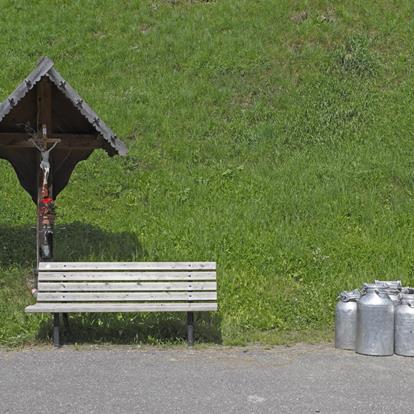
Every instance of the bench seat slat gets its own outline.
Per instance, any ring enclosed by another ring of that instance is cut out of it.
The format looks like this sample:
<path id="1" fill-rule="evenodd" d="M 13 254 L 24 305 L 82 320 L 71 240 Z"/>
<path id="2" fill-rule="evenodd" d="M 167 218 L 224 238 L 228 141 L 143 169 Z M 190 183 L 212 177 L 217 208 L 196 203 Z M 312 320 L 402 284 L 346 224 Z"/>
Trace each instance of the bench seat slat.
<path id="1" fill-rule="evenodd" d="M 88 312 L 106 313 L 127 312 L 180 312 L 203 311 L 217 311 L 217 303 L 207 302 L 205 303 L 121 303 L 97 303 L 39 303 L 26 307 L 25 311 L 28 313 L 64 313 L 77 312 L 81 313 Z"/>
<path id="2" fill-rule="evenodd" d="M 99 270 L 113 271 L 120 270 L 199 270 L 216 270 L 216 262 L 41 262 L 39 265 L 39 271 L 48 270 L 70 271 Z"/>
<path id="3" fill-rule="evenodd" d="M 216 281 L 216 272 L 212 271 L 200 272 L 202 271 L 188 272 L 183 271 L 179 272 L 115 272 L 104 272 L 100 271 L 92 272 L 74 272 L 64 271 L 60 272 L 54 271 L 41 271 L 38 275 L 39 282 L 48 281 L 132 281 L 144 281 L 191 280 L 195 280 Z"/>
<path id="4" fill-rule="evenodd" d="M 81 293 L 65 292 L 47 293 L 39 292 L 37 298 L 37 302 L 44 302 L 55 301 L 60 302 L 83 301 L 85 302 L 116 301 L 188 301 L 217 300 L 217 293 L 215 292 L 205 291 L 207 292 L 143 292 L 121 293 L 110 293 L 106 292 L 98 293 Z"/>
<path id="5" fill-rule="evenodd" d="M 78 282 L 73 283 L 61 282 L 39 282 L 38 287 L 38 292 L 55 292 L 102 291 L 183 291 L 217 291 L 216 282 L 191 282 L 145 282 L 125 283 L 121 282 L 117 283 L 111 282 L 104 283 L 86 282 L 82 283 Z"/>

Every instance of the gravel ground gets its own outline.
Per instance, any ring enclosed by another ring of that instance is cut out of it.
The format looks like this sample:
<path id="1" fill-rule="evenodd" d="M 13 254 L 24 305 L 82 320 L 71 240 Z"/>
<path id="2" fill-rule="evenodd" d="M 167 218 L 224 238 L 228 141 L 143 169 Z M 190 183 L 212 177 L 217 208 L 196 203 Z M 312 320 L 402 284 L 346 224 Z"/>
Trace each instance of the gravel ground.
<path id="1" fill-rule="evenodd" d="M 19 351 L 0 351 L 0 413 L 63 413 L 300 413 L 398 413 L 414 411 L 414 359 L 399 357 L 366 357 L 347 351 L 334 350 L 330 345 L 300 345 L 292 347 L 261 348 L 257 347 L 241 348 L 215 347 L 204 349 L 173 348 L 169 349 L 118 347 L 83 347 L 79 349 L 69 346 L 57 350 L 50 348 L 38 348 Z"/>

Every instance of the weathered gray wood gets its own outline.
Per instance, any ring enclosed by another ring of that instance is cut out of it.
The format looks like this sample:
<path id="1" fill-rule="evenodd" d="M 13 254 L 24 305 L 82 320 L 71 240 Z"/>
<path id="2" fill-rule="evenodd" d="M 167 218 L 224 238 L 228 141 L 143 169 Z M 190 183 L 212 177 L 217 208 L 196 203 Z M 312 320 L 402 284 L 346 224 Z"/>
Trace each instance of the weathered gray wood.
<path id="1" fill-rule="evenodd" d="M 211 311 L 217 310 L 216 262 L 183 262 L 105 263 L 80 262 L 72 263 L 44 262 L 39 264 L 38 304 L 26 307 L 26 312 L 30 313 L 41 312 L 47 313 L 90 312 L 160 312 L 165 311 L 178 312 Z"/>
<path id="2" fill-rule="evenodd" d="M 143 272 L 119 272 L 115 271 L 107 272 L 97 271 L 93 272 L 89 271 L 90 272 L 44 271 L 40 271 L 38 275 L 38 281 L 97 281 L 163 281 L 172 280 L 181 281 L 187 280 L 202 281 L 216 281 L 216 272 L 212 271 L 183 271 L 179 272 L 175 271 Z"/>
<path id="3" fill-rule="evenodd" d="M 39 292 L 37 298 L 37 302 L 56 301 L 64 302 L 81 301 L 88 302 L 111 301 L 116 302 L 123 301 L 188 301 L 217 300 L 217 296 L 216 292 L 205 291 L 207 292 L 144 292 L 122 293 L 110 293 L 106 292 L 96 293 L 75 293 L 71 292 L 59 293 L 49 293 Z"/>
<path id="4" fill-rule="evenodd" d="M 216 262 L 41 262 L 39 265 L 39 271 L 76 271 L 99 270 L 105 271 L 128 270 L 155 270 L 216 270 Z"/>
<path id="5" fill-rule="evenodd" d="M 163 282 L 153 283 L 149 282 L 123 283 L 116 283 L 112 282 L 102 283 L 71 283 L 39 282 L 38 287 L 38 292 L 58 292 L 65 291 L 63 292 L 92 291 L 171 291 L 216 291 L 216 282 Z"/>
<path id="6" fill-rule="evenodd" d="M 60 313 L 81 312 L 97 312 L 101 313 L 108 312 L 177 312 L 200 311 L 218 311 L 217 303 L 207 302 L 203 303 L 121 303 L 101 303 L 97 304 L 93 303 L 39 303 L 26 307 L 25 312 L 30 313 L 52 313 L 56 312 Z"/>
<path id="7" fill-rule="evenodd" d="M 1 104 L 0 109 L 0 122 L 38 82 L 53 66 L 53 62 L 45 56 L 39 61 L 38 65 L 32 73 L 26 78 L 25 82 L 22 82 L 8 98 Z"/>

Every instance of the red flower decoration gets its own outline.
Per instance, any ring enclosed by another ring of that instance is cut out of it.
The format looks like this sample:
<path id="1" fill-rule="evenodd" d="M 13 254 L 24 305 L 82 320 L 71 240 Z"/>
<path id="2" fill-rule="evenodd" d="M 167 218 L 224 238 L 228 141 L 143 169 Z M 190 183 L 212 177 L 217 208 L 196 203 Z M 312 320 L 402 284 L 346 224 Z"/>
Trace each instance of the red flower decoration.
<path id="1" fill-rule="evenodd" d="M 48 197 L 49 198 L 44 198 L 40 201 L 44 204 L 49 204 L 53 203 L 54 200 L 52 198 Z"/>

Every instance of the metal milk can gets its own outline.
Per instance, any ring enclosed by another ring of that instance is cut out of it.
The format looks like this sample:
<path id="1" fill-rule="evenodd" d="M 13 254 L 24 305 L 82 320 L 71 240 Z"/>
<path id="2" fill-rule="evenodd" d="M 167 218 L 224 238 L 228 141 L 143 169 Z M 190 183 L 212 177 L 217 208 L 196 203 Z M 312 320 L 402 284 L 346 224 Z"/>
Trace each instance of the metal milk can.
<path id="1" fill-rule="evenodd" d="M 414 356 L 414 294 L 402 294 L 400 304 L 395 309 L 395 353 L 404 356 Z"/>
<path id="2" fill-rule="evenodd" d="M 394 351 L 394 306 L 392 301 L 387 294 L 374 284 L 364 284 L 364 293 L 357 303 L 357 321 L 356 352 L 361 354 L 383 356 L 392 355 Z"/>
<path id="3" fill-rule="evenodd" d="M 356 331 L 357 321 L 357 301 L 360 297 L 360 292 L 357 290 L 347 292 L 347 291 L 342 292 L 338 298 L 339 300 L 336 306 L 335 313 L 335 348 L 354 350 L 355 348 Z"/>

